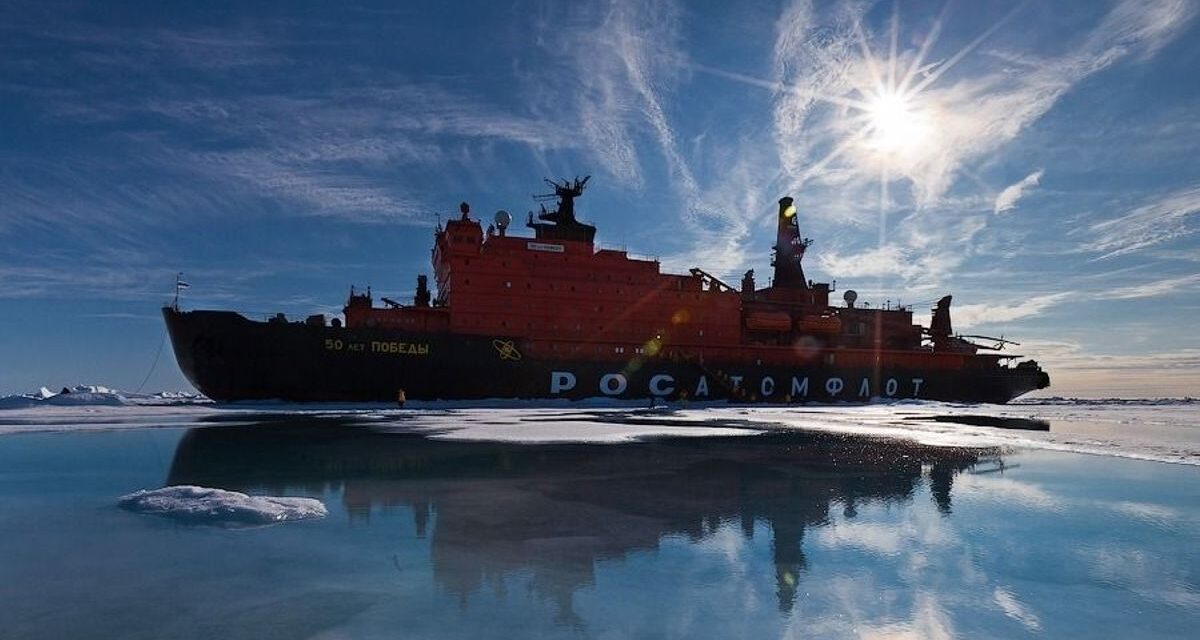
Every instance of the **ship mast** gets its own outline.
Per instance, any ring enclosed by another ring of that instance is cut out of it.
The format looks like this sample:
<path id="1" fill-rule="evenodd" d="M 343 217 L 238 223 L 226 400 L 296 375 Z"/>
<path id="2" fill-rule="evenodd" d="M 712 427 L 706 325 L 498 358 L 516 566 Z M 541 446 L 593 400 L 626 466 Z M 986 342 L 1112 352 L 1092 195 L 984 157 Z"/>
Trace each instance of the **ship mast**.
<path id="1" fill-rule="evenodd" d="M 539 222 L 534 222 L 532 212 L 526 226 L 534 230 L 537 240 L 568 240 L 593 242 L 596 229 L 592 226 L 579 222 L 575 215 L 575 199 L 582 195 L 590 176 L 570 181 L 564 178 L 560 181 L 544 180 L 555 189 L 553 194 L 534 195 L 534 199 L 539 202 L 558 200 L 557 209 L 547 212 L 544 205 L 538 217 Z"/>
<path id="2" fill-rule="evenodd" d="M 798 228 L 797 213 L 791 197 L 784 197 L 779 200 L 779 210 L 777 226 L 777 239 L 773 248 L 774 254 L 772 261 L 774 268 L 773 287 L 807 289 L 809 285 L 805 277 L 801 264 L 806 248 L 811 244 L 811 240 L 801 236 Z"/>

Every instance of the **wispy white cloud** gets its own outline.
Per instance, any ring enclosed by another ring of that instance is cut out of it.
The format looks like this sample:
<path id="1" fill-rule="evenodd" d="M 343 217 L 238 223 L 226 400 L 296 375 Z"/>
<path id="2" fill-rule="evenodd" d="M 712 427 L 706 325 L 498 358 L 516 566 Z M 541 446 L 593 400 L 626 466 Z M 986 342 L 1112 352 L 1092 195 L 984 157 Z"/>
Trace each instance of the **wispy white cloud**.
<path id="1" fill-rule="evenodd" d="M 165 294 L 165 287 L 161 285 L 168 282 L 171 272 L 167 269 L 158 269 L 156 275 L 151 268 L 142 270 L 116 265 L 76 264 L 65 267 L 0 265 L 0 299 L 43 297 L 72 297 L 86 291 L 93 296 L 100 295 L 108 299 L 144 299 L 156 291 L 155 280 L 159 281 L 157 291 Z"/>
<path id="2" fill-rule="evenodd" d="M 1135 252 L 1194 233 L 1196 229 L 1190 226 L 1191 219 L 1200 211 L 1200 185 L 1175 191 L 1151 202 L 1138 206 L 1120 217 L 1093 224 L 1086 230 L 1090 238 L 1079 245 L 1079 250 L 1092 253 L 1100 253 L 1099 259 L 1109 258 Z"/>
<path id="3" fill-rule="evenodd" d="M 538 38 L 546 51 L 559 55 L 564 51 L 572 52 L 557 84 L 575 88 L 572 94 L 574 114 L 555 109 L 551 117 L 570 122 L 582 135 L 586 150 L 610 176 L 628 187 L 639 189 L 644 186 L 643 163 L 639 148 L 644 128 L 649 128 L 678 188 L 690 195 L 696 192 L 695 177 L 679 149 L 675 132 L 667 117 L 663 92 L 675 84 L 685 55 L 680 45 L 680 12 L 674 2 L 643 2 L 639 0 L 613 0 L 599 8 L 577 7 L 544 23 Z M 541 96 L 545 102 L 559 102 L 562 96 Z M 547 81 L 543 74 L 530 80 L 540 85 Z"/>
<path id="4" fill-rule="evenodd" d="M 193 169 L 206 172 L 215 181 L 227 183 L 232 177 L 243 182 L 242 190 L 269 194 L 273 197 L 302 205 L 294 210 L 298 215 L 337 217 L 359 222 L 406 222 L 428 224 L 428 220 L 420 216 L 432 210 L 431 206 L 396 187 L 382 184 L 377 180 L 344 172 L 335 173 L 310 164 L 293 164 L 283 161 L 273 153 L 256 150 L 190 155 Z"/>
<path id="5" fill-rule="evenodd" d="M 859 58 L 854 39 L 855 26 L 861 19 L 865 6 L 842 4 L 830 15 L 820 15 L 809 0 L 793 0 L 783 10 L 776 24 L 776 35 L 772 65 L 776 88 L 773 119 L 781 168 L 786 175 L 797 178 L 809 171 L 816 155 L 829 143 L 814 132 L 829 126 L 829 121 L 821 119 L 824 98 L 846 94 L 851 88 L 849 71 L 853 64 L 866 62 Z"/>
<path id="6" fill-rule="evenodd" d="M 990 303 L 962 305 L 952 309 L 952 315 L 956 327 L 960 329 L 969 327 L 1009 322 L 1039 315 L 1052 308 L 1073 295 L 1069 293 L 1053 293 L 1035 296 L 1020 301 L 995 304 Z"/>
<path id="7" fill-rule="evenodd" d="M 1000 214 L 1014 209 L 1017 203 L 1025 194 L 1028 190 L 1039 185 L 1044 172 L 1042 169 L 1038 169 L 1014 184 L 1010 185 L 1000 192 L 995 201 L 993 210 L 993 214 Z"/>
<path id="8" fill-rule="evenodd" d="M 1118 299 L 1125 300 L 1194 293 L 1200 289 L 1200 273 L 1160 279 L 1137 285 L 1119 287 L 1101 290 L 1094 295 L 1101 299 Z"/>
<path id="9" fill-rule="evenodd" d="M 698 188 L 691 169 L 678 148 L 675 131 L 668 121 L 657 87 L 677 73 L 684 54 L 678 43 L 679 11 L 672 3 L 649 3 L 622 1 L 613 4 L 607 26 L 611 27 L 617 53 L 623 64 L 630 85 L 640 99 L 641 112 L 654 131 L 661 151 L 681 192 L 690 197 L 695 197 Z"/>
<path id="10" fill-rule="evenodd" d="M 441 86 L 397 82 L 387 86 L 350 86 L 311 96 L 306 93 L 183 98 L 156 97 L 113 103 L 108 117 L 98 112 L 110 107 L 92 104 L 85 120 L 156 116 L 169 119 L 187 134 L 110 133 L 103 153 L 63 150 L 67 154 L 45 181 L 23 177 L 40 164 L 10 157 L 14 170 L 9 173 L 0 161 L 0 186 L 8 195 L 0 205 L 0 231 L 18 225 L 58 225 L 71 219 L 85 227 L 101 226 L 113 234 L 171 221 L 174 211 L 247 214 L 245 198 L 273 197 L 289 201 L 291 214 L 341 217 L 356 222 L 402 222 L 433 208 L 412 194 L 413 183 L 394 180 L 397 167 L 409 166 L 436 171 L 440 166 L 447 175 L 473 175 L 483 169 L 487 144 L 505 144 L 528 149 L 572 148 L 578 144 L 564 126 L 500 110 L 465 92 Z M 113 181 L 101 177 L 129 170 L 122 189 L 111 188 Z M 456 145 L 470 144 L 470 151 L 458 153 Z M 76 117 L 69 109 L 57 117 Z M 73 103 L 71 95 L 54 99 Z M 214 150 L 212 140 L 223 142 Z"/>
<path id="11" fill-rule="evenodd" d="M 1185 347 L 1161 352 L 1142 352 L 1134 354 L 1104 353 L 1089 349 L 1079 342 L 1056 340 L 1026 340 L 1021 344 L 1026 350 L 1036 351 L 1047 359 L 1055 362 L 1057 367 L 1067 369 L 1105 371 L 1120 370 L 1125 371 L 1142 370 L 1162 372 L 1171 370 L 1190 371 L 1192 375 L 1200 377 L 1200 348 Z M 1120 338 L 1114 338 L 1112 347 L 1122 347 Z"/>

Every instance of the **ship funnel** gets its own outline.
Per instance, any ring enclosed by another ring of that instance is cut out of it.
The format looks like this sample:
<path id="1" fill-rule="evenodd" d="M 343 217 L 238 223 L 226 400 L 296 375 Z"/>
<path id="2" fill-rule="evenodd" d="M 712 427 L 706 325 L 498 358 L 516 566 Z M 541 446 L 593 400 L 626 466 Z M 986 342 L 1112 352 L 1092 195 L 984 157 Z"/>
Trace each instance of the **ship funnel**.
<path id="1" fill-rule="evenodd" d="M 929 331 L 930 335 L 936 339 L 944 339 L 950 337 L 953 333 L 950 312 L 950 307 L 952 299 L 952 295 L 947 295 L 939 300 L 933 310 L 933 314 Z"/>
<path id="2" fill-rule="evenodd" d="M 774 249 L 774 286 L 805 289 L 809 286 L 802 269 L 801 263 L 805 250 L 812 241 L 801 237 L 798 226 L 798 215 L 792 197 L 784 197 L 779 200 L 779 210 L 777 224 L 777 237 Z"/>

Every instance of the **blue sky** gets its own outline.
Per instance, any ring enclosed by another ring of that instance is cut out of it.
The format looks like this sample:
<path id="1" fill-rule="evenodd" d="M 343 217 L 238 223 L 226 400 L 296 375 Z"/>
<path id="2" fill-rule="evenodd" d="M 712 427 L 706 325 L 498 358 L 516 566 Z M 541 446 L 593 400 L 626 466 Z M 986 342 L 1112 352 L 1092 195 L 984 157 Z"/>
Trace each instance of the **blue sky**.
<path id="1" fill-rule="evenodd" d="M 141 384 L 163 339 L 158 307 L 169 299 L 176 270 L 192 282 L 184 306 L 297 313 L 339 310 L 351 283 L 397 298 L 411 296 L 417 272 L 427 272 L 433 224 L 466 199 L 484 216 L 501 207 L 522 214 L 545 176 L 594 175 L 579 213 L 599 226 L 598 242 L 657 257 L 673 272 L 697 265 L 735 280 L 748 267 L 767 274 L 776 199 L 795 196 L 803 232 L 815 240 L 806 260 L 808 276 L 858 290 L 861 301 L 926 304 L 953 292 L 957 330 L 1011 336 L 1049 368 L 1057 393 L 1068 395 L 1200 395 L 1200 254 L 1196 232 L 1200 209 L 1200 82 L 1200 8 L 1194 0 L 1087 2 L 618 2 L 355 3 L 167 3 L 5 2 L 0 14 L 0 394 L 86 382 L 132 390 Z M 145 389 L 187 389 L 167 349 Z"/>

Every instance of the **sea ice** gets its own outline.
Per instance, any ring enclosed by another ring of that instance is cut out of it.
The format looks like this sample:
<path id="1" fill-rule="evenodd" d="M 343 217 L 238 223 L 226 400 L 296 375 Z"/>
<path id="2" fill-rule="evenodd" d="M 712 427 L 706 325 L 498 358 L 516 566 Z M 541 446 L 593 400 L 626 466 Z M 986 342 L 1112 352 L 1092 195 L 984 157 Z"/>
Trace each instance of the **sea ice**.
<path id="1" fill-rule="evenodd" d="M 418 432 L 435 439 L 519 442 L 532 444 L 555 442 L 613 443 L 662 437 L 713 437 L 746 436 L 777 429 L 799 429 L 911 440 L 930 445 L 1045 449 L 1200 465 L 1200 402 L 1195 399 L 1110 399 L 1028 398 L 1004 406 L 909 400 L 864 404 L 740 405 L 721 402 L 673 404 L 648 410 L 643 402 L 596 399 L 581 402 L 535 400 L 411 401 L 401 410 L 388 403 L 325 403 L 299 404 L 279 402 L 218 403 L 190 393 L 138 394 L 78 385 L 71 394 L 55 394 L 46 389 L 0 400 L 0 434 L 157 428 L 191 428 L 284 419 L 330 419 L 376 429 Z M 997 429 L 1003 422 L 1045 423 L 1050 430 Z M 996 418 L 997 425 L 987 425 L 987 417 Z"/>
<path id="2" fill-rule="evenodd" d="M 291 497 L 251 496 L 244 493 L 189 485 L 177 485 L 154 490 L 140 490 L 119 498 L 118 505 L 130 511 L 162 516 L 189 523 L 234 527 L 262 526 L 297 520 L 325 517 L 328 511 L 322 502 L 313 498 Z"/>

